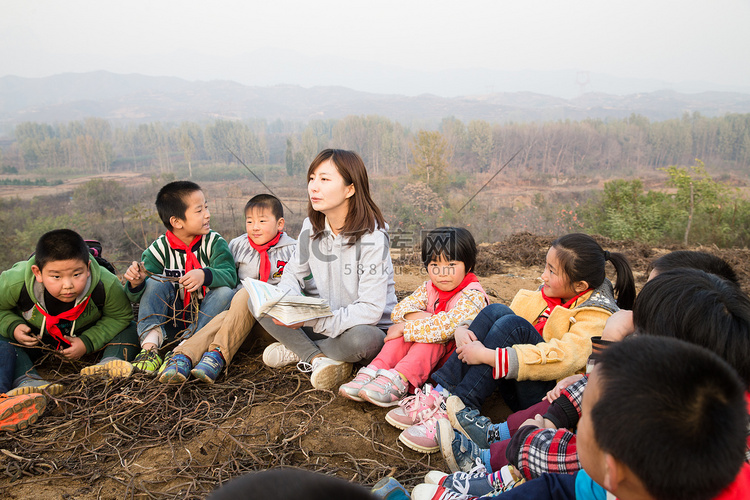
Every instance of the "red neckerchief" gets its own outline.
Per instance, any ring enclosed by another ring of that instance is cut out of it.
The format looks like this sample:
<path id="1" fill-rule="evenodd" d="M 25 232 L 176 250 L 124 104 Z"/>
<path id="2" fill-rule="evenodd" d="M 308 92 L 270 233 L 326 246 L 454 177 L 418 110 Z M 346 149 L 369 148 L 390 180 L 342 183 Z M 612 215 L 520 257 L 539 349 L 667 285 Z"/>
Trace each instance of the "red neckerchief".
<path id="1" fill-rule="evenodd" d="M 248 240 L 253 249 L 254 249 L 260 254 L 260 263 L 259 280 L 265 282 L 270 278 L 271 266 L 270 260 L 267 253 L 268 249 L 277 244 L 281 237 L 282 233 L 278 232 L 275 238 L 262 245 L 258 245 L 253 242 L 248 234 Z"/>
<path id="2" fill-rule="evenodd" d="M 71 346 L 71 343 L 65 338 L 57 325 L 62 320 L 71 320 L 75 321 L 85 309 L 90 299 L 90 294 L 85 300 L 69 310 L 57 315 L 52 315 L 43 309 L 39 304 L 35 304 L 36 309 L 45 317 L 46 328 L 50 335 L 58 342 L 57 349 L 59 349 L 61 341 Z"/>
<path id="3" fill-rule="evenodd" d="M 438 294 L 438 299 L 436 302 L 434 312 L 436 314 L 440 312 L 445 311 L 449 301 L 451 300 L 453 296 L 460 292 L 471 283 L 478 281 L 477 276 L 470 272 L 466 274 L 464 278 L 458 286 L 452 290 L 448 291 L 443 291 L 435 287 Z"/>
<path id="4" fill-rule="evenodd" d="M 538 318 L 538 320 L 534 326 L 541 336 L 542 335 L 544 326 L 551 313 L 555 307 L 560 306 L 567 309 L 579 298 L 584 294 L 592 290 L 589 288 L 580 293 L 565 303 L 562 303 L 562 299 L 547 297 L 542 288 L 541 292 L 543 297 L 547 304 L 547 308 L 542 312 Z"/>
<path id="5" fill-rule="evenodd" d="M 194 269 L 203 269 L 199 262 L 192 249 L 201 239 L 203 235 L 198 235 L 187 245 L 171 232 L 169 229 L 166 233 L 167 241 L 172 249 L 184 251 L 186 255 L 185 272 L 186 273 Z M 191 294 L 185 290 L 184 295 L 183 307 L 186 311 L 190 300 Z M 205 294 L 205 287 L 202 288 Z"/>

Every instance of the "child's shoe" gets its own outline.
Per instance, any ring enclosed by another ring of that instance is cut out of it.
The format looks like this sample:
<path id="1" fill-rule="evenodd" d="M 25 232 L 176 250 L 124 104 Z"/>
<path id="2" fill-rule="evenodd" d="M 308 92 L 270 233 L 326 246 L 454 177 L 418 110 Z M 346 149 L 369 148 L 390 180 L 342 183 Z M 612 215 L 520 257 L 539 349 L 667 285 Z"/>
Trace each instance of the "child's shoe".
<path id="1" fill-rule="evenodd" d="M 483 450 L 477 446 L 474 442 L 459 432 L 454 432 L 450 422 L 447 418 L 438 420 L 437 431 L 437 439 L 439 443 L 442 454 L 449 468 L 453 472 L 458 472 L 462 471 L 467 472 L 473 469 L 478 460 L 487 470 L 491 471 L 489 463 L 489 450 Z"/>
<path id="2" fill-rule="evenodd" d="M 142 349 L 140 353 L 137 355 L 132 363 L 134 370 L 149 374 L 154 374 L 162 365 L 162 360 L 158 353 L 158 349 L 149 349 L 151 350 Z"/>
<path id="3" fill-rule="evenodd" d="M 418 485 L 413 489 L 411 498 L 414 500 L 472 500 L 478 498 L 478 497 L 462 493 L 458 493 L 438 485 L 423 483 Z"/>
<path id="4" fill-rule="evenodd" d="M 164 362 L 163 367 L 160 371 L 159 382 L 171 384 L 179 384 L 187 380 L 192 367 L 192 363 L 189 357 L 182 354 L 175 354 Z"/>
<path id="5" fill-rule="evenodd" d="M 438 418 L 432 417 L 418 424 L 413 425 L 402 432 L 399 436 L 399 440 L 408 447 L 416 451 L 423 453 L 433 453 L 439 451 L 440 447 L 437 435 Z"/>
<path id="6" fill-rule="evenodd" d="M 267 346 L 264 351 L 262 358 L 265 365 L 274 368 L 278 368 L 300 362 L 299 357 L 294 352 L 290 350 L 283 344 L 278 341 Z"/>
<path id="7" fill-rule="evenodd" d="M 381 369 L 377 371 L 377 376 L 371 381 L 362 387 L 358 394 L 359 397 L 381 407 L 388 407 L 396 405 L 408 392 L 408 388 L 401 376 L 396 370 Z"/>
<path id="8" fill-rule="evenodd" d="M 428 383 L 421 389 L 416 389 L 415 395 L 404 398 L 400 401 L 398 408 L 391 409 L 386 415 L 386 421 L 398 429 L 404 430 L 412 426 L 432 417 L 437 412 L 444 411 L 444 401 L 443 396 L 439 393 Z"/>
<path id="9" fill-rule="evenodd" d="M 361 402 L 365 400 L 358 396 L 358 394 L 362 387 L 374 379 L 377 375 L 377 371 L 367 366 L 360 368 L 360 369 L 354 379 L 347 383 L 340 386 L 339 389 L 339 394 L 344 397 L 352 400 Z"/>
<path id="10" fill-rule="evenodd" d="M 46 407 L 46 397 L 38 393 L 24 394 L 26 395 L 9 396 L 5 394 L 0 395 L 0 431 L 10 432 L 25 429 L 36 421 Z"/>
<path id="11" fill-rule="evenodd" d="M 97 364 L 85 367 L 79 372 L 83 376 L 93 376 L 99 374 L 105 375 L 110 378 L 128 378 L 132 373 L 134 368 L 132 364 L 124 360 L 115 358 L 115 359 L 110 358 L 109 360 L 102 360 Z"/>
<path id="12" fill-rule="evenodd" d="M 525 480 L 517 470 L 511 465 L 505 465 L 498 472 L 488 473 L 482 464 L 478 463 L 470 472 L 458 472 L 447 475 L 440 473 L 432 475 L 435 471 L 429 472 L 425 478 L 425 483 L 437 484 L 449 490 L 460 493 L 465 493 L 471 496 L 481 497 L 486 496 L 493 496 L 509 490 L 525 482 Z M 437 474 L 442 474 L 442 479 Z"/>
<path id="13" fill-rule="evenodd" d="M 7 392 L 7 396 L 14 396 L 38 393 L 46 393 L 52 396 L 60 395 L 63 392 L 64 388 L 63 384 L 51 383 L 45 380 L 38 378 L 34 378 L 26 375 L 17 386 Z"/>
<path id="14" fill-rule="evenodd" d="M 383 478 L 376 483 L 371 490 L 371 492 L 374 497 L 386 500 L 407 500 L 410 498 L 406 490 L 395 478 L 389 476 Z"/>
<path id="15" fill-rule="evenodd" d="M 200 361 L 190 372 L 194 377 L 208 383 L 213 384 L 220 374 L 225 364 L 224 359 L 218 349 L 214 349 L 214 350 L 204 353 Z"/>
<path id="16" fill-rule="evenodd" d="M 489 418 L 481 415 L 478 410 L 467 408 L 458 396 L 449 396 L 446 402 L 447 415 L 453 427 L 469 438 L 481 448 L 489 448 L 490 443 L 500 440 L 500 435 L 495 431 L 495 427 Z"/>
<path id="17" fill-rule="evenodd" d="M 322 356 L 313 359 L 311 363 L 298 362 L 298 370 L 307 373 L 311 373 L 310 380 L 313 387 L 318 390 L 332 390 L 340 385 L 351 376 L 353 367 L 352 363 L 335 360 Z"/>

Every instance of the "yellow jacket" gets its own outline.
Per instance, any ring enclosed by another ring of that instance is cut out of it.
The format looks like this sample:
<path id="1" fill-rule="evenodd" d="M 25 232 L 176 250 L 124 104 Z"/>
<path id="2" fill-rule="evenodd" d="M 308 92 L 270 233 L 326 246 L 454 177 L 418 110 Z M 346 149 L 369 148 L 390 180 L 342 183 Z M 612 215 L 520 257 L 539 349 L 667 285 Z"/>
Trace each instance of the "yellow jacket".
<path id="1" fill-rule="evenodd" d="M 513 345 L 508 355 L 516 358 L 517 370 L 513 370 L 514 362 L 510 361 L 511 369 L 506 378 L 521 380 L 555 380 L 563 378 L 583 369 L 591 352 L 591 337 L 601 335 L 607 319 L 619 309 L 616 304 L 611 283 L 606 280 L 599 288 L 583 295 L 568 309 L 557 306 L 551 313 L 543 329 L 543 342 L 534 345 L 528 344 Z M 547 305 L 540 291 L 519 290 L 509 307 L 518 315 L 534 324 Z"/>

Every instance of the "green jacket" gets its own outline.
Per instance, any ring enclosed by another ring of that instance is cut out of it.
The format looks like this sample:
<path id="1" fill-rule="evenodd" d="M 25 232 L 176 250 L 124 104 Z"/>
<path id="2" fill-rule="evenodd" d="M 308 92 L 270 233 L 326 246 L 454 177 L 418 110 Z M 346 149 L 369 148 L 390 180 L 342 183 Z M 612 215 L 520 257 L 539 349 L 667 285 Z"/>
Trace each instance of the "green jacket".
<path id="1" fill-rule="evenodd" d="M 100 266 L 92 256 L 90 261 L 90 275 L 83 293 L 74 302 L 78 304 L 91 294 L 101 280 L 104 288 L 104 303 L 101 309 L 91 300 L 73 325 L 72 336 L 78 336 L 84 343 L 89 354 L 101 349 L 118 334 L 127 327 L 133 319 L 132 307 L 118 278 Z M 40 330 L 44 316 L 33 306 L 28 310 L 22 312 L 19 301 L 24 286 L 32 302 L 44 308 L 44 288 L 42 283 L 37 282 L 31 268 L 36 263 L 33 255 L 29 260 L 16 263 L 12 268 L 0 273 L 0 334 L 14 342 L 13 332 L 18 325 L 25 323 L 36 331 Z"/>

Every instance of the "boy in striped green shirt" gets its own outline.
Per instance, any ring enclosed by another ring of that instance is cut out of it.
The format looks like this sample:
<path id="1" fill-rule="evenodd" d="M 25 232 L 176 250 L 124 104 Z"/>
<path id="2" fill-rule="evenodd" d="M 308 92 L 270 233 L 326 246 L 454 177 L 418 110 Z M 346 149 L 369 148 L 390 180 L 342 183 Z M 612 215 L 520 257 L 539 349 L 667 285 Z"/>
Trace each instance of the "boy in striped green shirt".
<path id="1" fill-rule="evenodd" d="M 210 215 L 204 194 L 198 185 L 189 181 L 174 181 L 163 186 L 157 195 L 156 204 L 157 211 L 167 230 L 143 252 L 141 262 L 133 262 L 124 275 L 128 282 L 125 287 L 128 297 L 134 302 L 139 302 L 138 333 L 142 349 L 133 362 L 134 368 L 141 371 L 153 373 L 163 364 L 158 350 L 168 341 L 177 337 L 188 338 L 230 304 L 237 281 L 235 264 L 227 243 L 220 235 L 210 229 Z M 200 305 L 197 310 L 193 310 L 194 297 Z"/>

